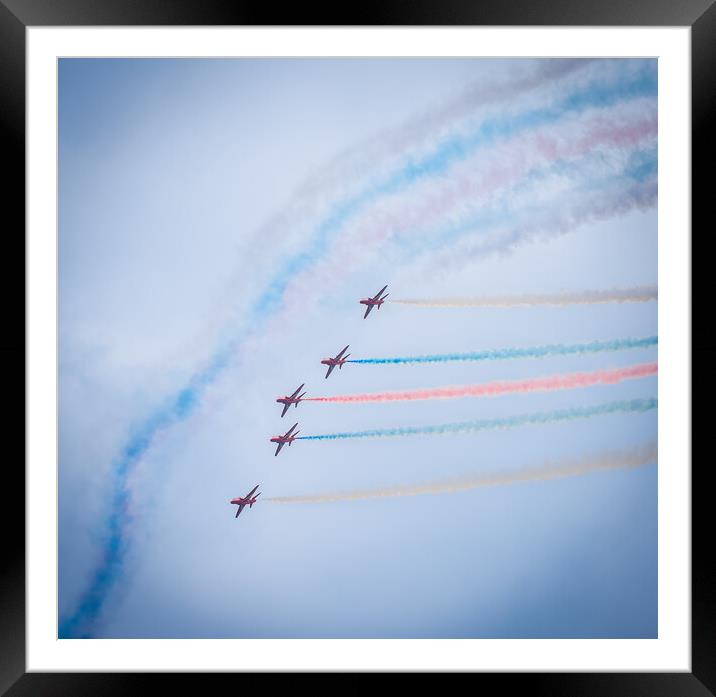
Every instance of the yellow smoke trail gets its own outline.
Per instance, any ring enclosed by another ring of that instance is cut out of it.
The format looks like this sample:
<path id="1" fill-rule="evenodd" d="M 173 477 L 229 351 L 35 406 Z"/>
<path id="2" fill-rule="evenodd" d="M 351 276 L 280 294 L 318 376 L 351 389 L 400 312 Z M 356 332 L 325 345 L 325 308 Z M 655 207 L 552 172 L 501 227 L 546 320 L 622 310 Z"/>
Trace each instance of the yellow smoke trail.
<path id="1" fill-rule="evenodd" d="M 472 475 L 458 479 L 445 480 L 419 485 L 401 485 L 392 487 L 310 495 L 281 496 L 264 499 L 264 502 L 287 503 L 315 503 L 349 501 L 431 494 L 452 493 L 486 487 L 519 483 L 531 481 L 542 481 L 586 474 L 594 471 L 633 468 L 657 462 L 658 449 L 655 441 L 637 449 L 609 452 L 576 460 L 572 459 L 554 463 L 549 462 L 541 467 L 521 470 L 515 472 Z"/>
<path id="2" fill-rule="evenodd" d="M 575 304 L 592 304 L 646 302 L 658 299 L 657 286 L 640 286 L 631 288 L 577 292 L 487 296 L 471 298 L 439 299 L 392 299 L 391 303 L 424 307 L 447 308 L 473 307 L 478 308 L 501 308 L 542 305 L 563 306 Z"/>

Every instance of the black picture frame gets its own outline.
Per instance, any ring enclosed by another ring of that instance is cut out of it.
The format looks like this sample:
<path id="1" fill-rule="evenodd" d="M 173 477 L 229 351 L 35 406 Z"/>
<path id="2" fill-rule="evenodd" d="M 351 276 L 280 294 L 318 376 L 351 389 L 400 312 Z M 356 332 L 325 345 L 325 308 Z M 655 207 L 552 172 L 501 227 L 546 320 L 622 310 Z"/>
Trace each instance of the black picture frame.
<path id="1" fill-rule="evenodd" d="M 349 9 L 308 7 L 303 4 L 282 8 L 279 15 L 271 4 L 213 0 L 0 0 L 0 156 L 5 174 L 3 209 L 6 226 L 3 244 L 5 264 L 2 275 L 5 325 L 14 329 L 3 334 L 0 350 L 5 366 L 6 395 L 17 396 L 4 418 L 8 443 L 17 444 L 24 460 L 24 412 L 25 392 L 19 386 L 25 375 L 25 251 L 23 234 L 25 218 L 25 28 L 37 26 L 166 25 L 503 25 L 691 26 L 692 94 L 692 225 L 705 220 L 707 201 L 707 162 L 713 167 L 716 138 L 708 131 L 716 113 L 716 0 L 538 0 L 443 0 L 439 2 L 387 0 L 350 5 Z M 0 693 L 13 697 L 28 695 L 120 695 L 179 686 L 204 694 L 217 692 L 220 688 L 250 690 L 270 683 L 295 690 L 307 686 L 310 675 L 248 675 L 214 674 L 125 673 L 25 673 L 25 542 L 20 521 L 24 520 L 25 480 L 19 456 L 6 459 L 3 466 L 2 547 L 0 558 Z M 472 686 L 495 690 L 516 689 L 538 695 L 603 695 L 704 696 L 716 694 L 716 564 L 712 551 L 710 490 L 706 483 L 710 462 L 692 458 L 692 673 L 473 673 L 468 676 Z M 692 370 L 698 370 L 702 394 L 714 384 L 708 362 L 716 356 L 716 342 L 706 320 L 692 332 Z M 318 682 L 325 688 L 346 690 L 364 693 L 375 682 L 404 680 L 406 676 L 359 674 L 346 681 L 339 675 L 326 675 Z M 697 267 L 708 263 L 708 253 L 692 254 L 692 326 L 697 306 L 709 307 L 705 284 L 696 286 Z M 458 675 L 421 674 L 419 688 L 449 690 Z M 693 425 L 703 422 L 710 414 L 692 399 Z M 18 293 L 23 288 L 23 303 L 10 302 Z M 690 234 L 684 229 L 673 234 Z"/>

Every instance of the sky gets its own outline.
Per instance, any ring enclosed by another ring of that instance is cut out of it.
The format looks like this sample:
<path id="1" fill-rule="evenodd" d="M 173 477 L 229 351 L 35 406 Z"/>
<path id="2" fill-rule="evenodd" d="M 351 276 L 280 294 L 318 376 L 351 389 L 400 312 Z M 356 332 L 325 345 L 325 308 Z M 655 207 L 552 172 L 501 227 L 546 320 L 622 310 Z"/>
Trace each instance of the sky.
<path id="1" fill-rule="evenodd" d="M 645 638 L 657 636 L 657 464 L 654 456 L 636 466 L 589 469 L 564 477 L 523 477 L 523 472 L 602 460 L 625 461 L 657 442 L 657 368 L 635 378 L 571 388 L 440 399 L 302 403 L 282 419 L 276 399 L 304 383 L 309 397 L 430 389 L 628 369 L 657 361 L 656 340 L 621 351 L 564 352 L 558 347 L 658 337 L 656 300 L 570 304 L 544 304 L 545 296 L 657 287 L 657 105 L 656 60 L 410 59 L 61 59 L 59 66 L 59 636 L 127 638 Z M 320 360 L 348 345 L 353 360 L 557 347 L 546 356 L 414 363 L 349 363 L 326 379 Z M 350 492 L 408 490 L 446 480 L 481 480 L 506 478 L 500 485 L 387 497 L 351 498 Z M 298 421 L 301 436 L 414 429 L 409 435 L 298 440 L 275 457 L 270 439 Z M 389 299 L 365 320 L 359 301 L 388 283 Z M 263 495 L 237 519 L 229 501 L 258 485 Z M 533 305 L 480 307 L 481 297 L 532 296 Z M 283 502 L 268 499 L 346 493 L 329 501 Z M 650 408 L 605 410 L 601 406 L 636 401 Z M 473 427 L 435 434 L 436 426 L 466 423 Z M 444 299 L 463 299 L 463 307 L 430 306 Z M 537 414 L 509 428 L 483 427 Z"/>

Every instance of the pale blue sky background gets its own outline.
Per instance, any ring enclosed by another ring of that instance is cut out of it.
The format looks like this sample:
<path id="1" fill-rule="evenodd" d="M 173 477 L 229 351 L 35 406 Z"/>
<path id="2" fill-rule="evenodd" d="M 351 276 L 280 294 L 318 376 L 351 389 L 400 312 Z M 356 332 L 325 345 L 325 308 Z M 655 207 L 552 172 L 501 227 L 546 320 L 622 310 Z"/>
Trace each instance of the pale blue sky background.
<path id="1" fill-rule="evenodd" d="M 427 309 L 387 304 L 364 322 L 358 300 L 388 283 L 393 297 L 439 297 L 597 289 L 657 283 L 655 178 L 656 137 L 616 149 L 601 145 L 583 155 L 542 162 L 481 199 L 477 195 L 380 245 L 369 235 L 385 228 L 383 213 L 412 210 L 448 191 L 453 181 L 520 159 L 529 146 L 510 148 L 506 124 L 576 143 L 591 119 L 609 133 L 656 112 L 655 61 L 599 61 L 551 75 L 544 62 L 521 60 L 110 60 L 62 59 L 59 71 L 60 291 L 59 607 L 65 635 L 128 637 L 655 637 L 657 629 L 657 466 L 441 495 L 313 505 L 259 504 L 236 520 L 228 501 L 260 483 L 264 497 L 425 482 L 470 473 L 504 471 L 646 443 L 656 438 L 656 411 L 478 434 L 296 443 L 275 458 L 268 438 L 299 422 L 303 434 L 471 420 L 657 395 L 657 378 L 549 394 L 367 405 L 302 404 L 283 419 L 274 400 L 304 382 L 310 395 L 454 385 L 621 366 L 656 359 L 656 349 L 536 360 L 406 366 L 348 365 L 325 380 L 320 360 L 350 343 L 353 357 L 424 354 L 656 335 L 657 303 L 514 309 Z M 488 122 L 494 125 L 484 149 L 391 192 L 378 190 L 388 176 Z M 185 392 L 191 408 L 174 420 L 171 402 L 218 355 L 221 367 L 204 388 Z M 165 416 L 169 424 L 129 464 L 125 449 Z M 287 314 L 265 294 L 278 283 L 290 283 Z M 324 250 L 311 240 L 341 210 Z M 475 107 L 474 90 L 509 96 Z M 459 238 L 449 231 L 477 219 Z M 340 206 L 363 197 L 348 213 Z M 486 239 L 497 252 L 480 251 Z M 341 256 L 329 245 L 346 244 Z"/>

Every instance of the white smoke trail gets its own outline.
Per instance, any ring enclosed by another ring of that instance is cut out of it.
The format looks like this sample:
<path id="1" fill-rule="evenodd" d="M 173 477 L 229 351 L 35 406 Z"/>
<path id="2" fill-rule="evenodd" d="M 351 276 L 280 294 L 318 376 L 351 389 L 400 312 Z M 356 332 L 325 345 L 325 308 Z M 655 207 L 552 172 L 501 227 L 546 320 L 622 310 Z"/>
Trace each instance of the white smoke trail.
<path id="1" fill-rule="evenodd" d="M 605 220 L 636 210 L 649 210 L 657 203 L 657 179 L 654 175 L 646 180 L 629 184 L 620 179 L 619 184 L 600 192 L 574 190 L 567 192 L 560 206 L 525 211 L 522 216 L 514 216 L 514 222 L 507 221 L 502 225 L 485 229 L 483 234 L 479 234 L 481 226 L 479 220 L 473 225 L 462 223 L 457 227 L 466 229 L 461 233 L 462 239 L 443 251 L 432 250 L 423 254 L 420 262 L 421 268 L 415 273 L 436 276 L 452 273 L 475 259 L 483 259 L 495 254 L 508 254 L 520 245 L 540 240 L 547 240 L 573 231 L 584 225 Z"/>
<path id="2" fill-rule="evenodd" d="M 658 451 L 656 442 L 652 442 L 640 448 L 631 450 L 608 452 L 593 456 L 547 463 L 539 467 L 504 473 L 477 474 L 457 479 L 437 481 L 418 485 L 412 484 L 380 488 L 331 493 L 273 497 L 265 499 L 264 502 L 289 504 L 294 503 L 317 503 L 351 501 L 433 494 L 452 493 L 493 486 L 506 485 L 534 481 L 543 481 L 586 474 L 597 471 L 634 468 L 658 462 Z"/>
<path id="3" fill-rule="evenodd" d="M 471 298 L 437 299 L 399 299 L 387 300 L 392 303 L 422 307 L 443 308 L 502 308 L 545 305 L 558 306 L 565 306 L 577 304 L 591 305 L 596 304 L 646 302 L 658 299 L 658 290 L 656 285 L 606 290 L 591 290 L 576 292 L 486 296 Z"/>

